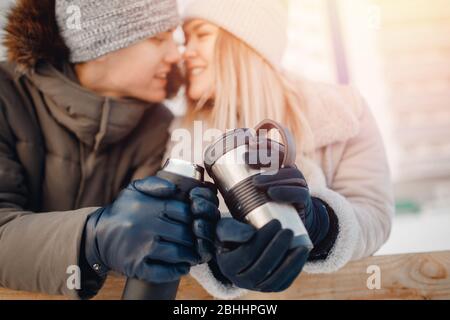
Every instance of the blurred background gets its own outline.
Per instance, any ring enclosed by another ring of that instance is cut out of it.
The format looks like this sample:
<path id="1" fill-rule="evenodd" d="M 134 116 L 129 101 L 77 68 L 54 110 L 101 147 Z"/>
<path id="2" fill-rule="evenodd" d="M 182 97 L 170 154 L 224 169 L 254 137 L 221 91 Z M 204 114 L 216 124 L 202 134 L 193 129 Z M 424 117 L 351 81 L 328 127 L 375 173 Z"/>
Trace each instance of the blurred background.
<path id="1" fill-rule="evenodd" d="M 382 254 L 450 250 L 450 0 L 289 0 L 290 9 L 290 45 L 285 58 L 286 67 L 313 80 L 352 85 L 358 87 L 368 101 L 382 131 L 389 157 L 395 189 L 397 211 L 390 239 L 377 254 Z M 0 28 L 4 22 L 4 13 L 13 0 L 0 0 Z M 0 56 L 5 53 L 0 47 Z"/>
<path id="2" fill-rule="evenodd" d="M 368 101 L 383 133 L 395 186 L 397 212 L 391 236 L 387 244 L 380 249 L 379 254 L 446 250 L 450 249 L 450 0 L 290 0 L 290 45 L 285 62 L 288 67 L 316 80 L 354 85 L 360 90 Z"/>

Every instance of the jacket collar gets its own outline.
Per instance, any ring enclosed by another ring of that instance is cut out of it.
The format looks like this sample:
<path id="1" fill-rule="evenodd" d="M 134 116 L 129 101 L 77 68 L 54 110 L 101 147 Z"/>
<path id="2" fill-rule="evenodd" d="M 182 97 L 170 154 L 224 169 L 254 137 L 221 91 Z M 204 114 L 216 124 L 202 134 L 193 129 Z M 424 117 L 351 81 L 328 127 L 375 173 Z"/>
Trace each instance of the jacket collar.
<path id="1" fill-rule="evenodd" d="M 354 92 L 348 87 L 343 87 L 324 84 L 303 80 L 297 82 L 300 87 L 300 91 L 307 108 L 307 118 L 313 134 L 315 148 L 319 149 L 335 143 L 343 142 L 357 135 L 360 130 L 359 114 L 361 113 L 361 105 L 357 101 Z"/>
<path id="2" fill-rule="evenodd" d="M 62 125 L 72 132 L 85 144 L 97 150 L 103 146 L 115 143 L 127 136 L 139 123 L 145 111 L 153 105 L 133 99 L 113 99 L 100 96 L 86 89 L 70 78 L 74 74 L 64 74 L 48 63 L 42 63 L 25 75 L 38 90 L 42 92 L 45 103 L 53 117 Z"/>

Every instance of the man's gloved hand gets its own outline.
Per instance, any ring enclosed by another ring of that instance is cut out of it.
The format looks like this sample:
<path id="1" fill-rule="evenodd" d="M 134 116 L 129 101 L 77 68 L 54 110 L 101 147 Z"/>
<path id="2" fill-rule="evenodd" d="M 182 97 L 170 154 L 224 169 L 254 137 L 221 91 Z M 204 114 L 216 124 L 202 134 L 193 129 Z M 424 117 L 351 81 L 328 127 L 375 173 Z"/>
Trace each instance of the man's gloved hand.
<path id="1" fill-rule="evenodd" d="M 328 233 L 330 228 L 330 221 L 329 214 L 325 205 L 320 199 L 311 197 L 306 180 L 301 172 L 297 168 L 290 167 L 279 169 L 275 175 L 262 175 L 256 176 L 253 180 L 255 186 L 259 189 L 266 192 L 270 199 L 276 202 L 293 204 L 297 209 L 308 232 L 312 242 L 316 246 L 324 240 Z"/>
<path id="2" fill-rule="evenodd" d="M 230 281 L 238 287 L 255 291 L 268 292 L 277 292 L 286 290 L 298 276 L 307 260 L 309 252 L 304 248 L 289 249 L 294 233 L 288 229 L 282 229 L 280 222 L 275 219 L 259 230 L 250 225 L 242 223 L 232 218 L 223 218 L 218 222 L 216 231 L 217 237 L 217 247 L 216 258 L 209 263 L 213 270 L 217 268 Z"/>
<path id="3" fill-rule="evenodd" d="M 156 283 L 162 283 L 174 281 L 187 274 L 191 266 L 205 262 L 210 259 L 214 251 L 214 235 L 215 225 L 220 218 L 220 214 L 217 208 L 218 201 L 216 195 L 207 188 L 194 188 L 190 194 L 190 205 L 173 199 L 176 191 L 176 186 L 170 182 L 156 177 L 150 177 L 143 180 L 135 181 L 122 191 L 115 202 L 108 206 L 100 209 L 90 216 L 86 225 L 84 243 L 86 259 L 90 266 L 100 275 L 104 275 L 110 269 L 129 277 Z"/>

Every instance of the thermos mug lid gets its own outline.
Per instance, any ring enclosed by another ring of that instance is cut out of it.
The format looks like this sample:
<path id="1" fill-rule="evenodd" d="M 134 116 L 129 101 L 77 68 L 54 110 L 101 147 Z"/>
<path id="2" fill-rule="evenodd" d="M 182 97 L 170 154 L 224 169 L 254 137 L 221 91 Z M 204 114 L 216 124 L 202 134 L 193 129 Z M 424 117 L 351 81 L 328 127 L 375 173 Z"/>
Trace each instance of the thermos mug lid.
<path id="1" fill-rule="evenodd" d="M 200 166 L 194 164 L 190 162 L 179 159 L 168 159 L 164 165 L 162 169 L 163 171 L 168 172 L 179 175 L 184 177 L 202 181 L 204 180 L 204 168 Z"/>
<path id="2" fill-rule="evenodd" d="M 290 166 L 295 165 L 296 153 L 296 146 L 292 136 L 287 129 L 275 121 L 269 120 L 264 120 L 254 128 L 256 134 L 256 138 L 253 134 L 252 130 L 245 128 L 236 129 L 226 133 L 223 135 L 207 148 L 204 155 L 204 163 L 207 171 L 210 171 L 211 167 L 223 156 L 229 152 L 243 145 L 249 144 L 252 139 L 257 139 L 262 136 L 262 133 L 266 133 L 273 129 L 277 129 L 281 135 L 282 143 L 279 143 L 280 150 L 284 155 L 282 165 L 285 166 Z M 272 140 L 268 138 L 265 139 L 270 143 Z"/>

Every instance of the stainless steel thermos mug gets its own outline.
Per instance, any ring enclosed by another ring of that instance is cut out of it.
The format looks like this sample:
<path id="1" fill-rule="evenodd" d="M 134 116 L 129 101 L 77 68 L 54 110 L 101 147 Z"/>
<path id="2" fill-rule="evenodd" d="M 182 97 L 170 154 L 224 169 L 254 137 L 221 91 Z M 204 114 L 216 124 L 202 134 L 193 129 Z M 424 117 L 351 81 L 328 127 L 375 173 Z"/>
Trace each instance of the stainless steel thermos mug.
<path id="1" fill-rule="evenodd" d="M 162 170 L 157 173 L 157 176 L 173 183 L 177 186 L 177 193 L 176 200 L 187 202 L 189 201 L 189 193 L 194 187 L 201 186 L 204 180 L 204 168 L 182 160 L 170 159 L 164 165 Z M 122 300 L 175 300 L 179 284 L 179 281 L 159 284 L 155 283 L 149 283 L 141 280 L 128 278 L 123 293 Z"/>
<path id="2" fill-rule="evenodd" d="M 313 246 L 305 227 L 296 209 L 291 205 L 272 202 L 265 193 L 257 189 L 253 184 L 252 180 L 255 175 L 270 174 L 273 169 L 255 167 L 250 165 L 249 152 L 253 146 L 270 145 L 272 155 L 282 154 L 283 158 L 277 165 L 275 169 L 285 166 L 295 166 L 296 148 L 292 136 L 288 130 L 276 122 L 266 119 L 255 128 L 254 135 L 250 129 L 239 129 L 231 131 L 225 134 L 206 149 L 204 159 L 206 169 L 221 193 L 230 212 L 235 219 L 249 223 L 259 229 L 274 219 L 279 219 L 283 228 L 291 229 L 294 233 L 294 239 L 290 248 L 304 246 L 309 252 Z M 284 144 L 282 144 L 270 139 L 263 134 L 273 129 L 278 129 Z"/>

